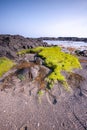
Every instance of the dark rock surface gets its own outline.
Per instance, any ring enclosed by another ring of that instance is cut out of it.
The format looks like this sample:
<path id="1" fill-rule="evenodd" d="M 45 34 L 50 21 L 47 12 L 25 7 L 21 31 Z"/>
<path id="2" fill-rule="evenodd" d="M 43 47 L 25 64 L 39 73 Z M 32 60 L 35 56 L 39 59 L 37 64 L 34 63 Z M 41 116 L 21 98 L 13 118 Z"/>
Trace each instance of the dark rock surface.
<path id="1" fill-rule="evenodd" d="M 87 57 L 87 50 L 82 50 L 84 51 L 78 50 L 75 51 L 76 55 L 81 56 Z"/>
<path id="2" fill-rule="evenodd" d="M 39 39 L 31 38 L 24 38 L 23 36 L 17 35 L 0 35 L 0 56 L 6 56 L 13 59 L 14 58 L 17 56 L 16 53 L 18 51 L 22 49 L 26 49 L 35 47 L 40 46 L 48 46 L 48 44 L 47 43 L 43 43 L 43 41 Z"/>

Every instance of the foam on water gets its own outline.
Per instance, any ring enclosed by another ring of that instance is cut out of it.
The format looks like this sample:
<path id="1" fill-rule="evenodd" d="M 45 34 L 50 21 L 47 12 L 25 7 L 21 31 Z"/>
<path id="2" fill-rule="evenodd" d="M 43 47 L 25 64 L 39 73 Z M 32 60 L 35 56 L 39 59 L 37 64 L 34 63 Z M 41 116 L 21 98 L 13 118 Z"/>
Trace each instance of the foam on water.
<path id="1" fill-rule="evenodd" d="M 43 40 L 43 42 L 46 42 L 51 45 L 51 44 L 56 45 L 67 47 L 73 47 L 78 49 L 85 50 L 83 49 L 87 50 L 87 43 L 85 42 L 77 41 L 79 42 L 75 41 L 63 41 L 55 40 L 57 41 L 53 40 Z"/>

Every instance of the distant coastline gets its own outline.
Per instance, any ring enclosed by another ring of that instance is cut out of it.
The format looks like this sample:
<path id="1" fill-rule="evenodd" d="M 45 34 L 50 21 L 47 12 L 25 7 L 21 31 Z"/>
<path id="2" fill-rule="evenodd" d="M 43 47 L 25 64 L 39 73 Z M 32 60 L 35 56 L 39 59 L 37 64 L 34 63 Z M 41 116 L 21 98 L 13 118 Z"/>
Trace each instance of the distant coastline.
<path id="1" fill-rule="evenodd" d="M 48 37 L 50 36 L 46 37 L 36 37 L 38 38 L 32 37 L 27 37 L 17 34 L 18 35 L 5 34 L 0 34 L 0 37 L 4 36 L 4 37 L 8 36 L 9 37 L 13 36 L 16 37 L 20 37 L 30 39 L 44 40 L 51 40 L 55 41 L 53 40 L 57 41 L 55 40 L 64 41 L 75 41 L 80 42 L 78 41 L 87 42 L 87 38 L 85 37 L 61 37 L 63 36 L 59 37 Z"/>
<path id="2" fill-rule="evenodd" d="M 87 42 L 87 38 L 83 38 L 73 37 L 56 37 L 58 38 L 54 37 L 41 37 L 38 39 L 47 40 L 53 40 L 57 41 L 55 40 L 64 41 L 77 41 L 80 42 L 78 41 Z"/>

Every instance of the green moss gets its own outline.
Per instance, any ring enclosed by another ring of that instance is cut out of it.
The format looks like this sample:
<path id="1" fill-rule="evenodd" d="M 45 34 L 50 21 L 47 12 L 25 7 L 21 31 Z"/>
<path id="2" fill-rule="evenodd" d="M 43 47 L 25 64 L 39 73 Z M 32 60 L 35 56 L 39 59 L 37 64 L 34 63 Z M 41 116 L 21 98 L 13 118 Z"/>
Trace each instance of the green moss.
<path id="1" fill-rule="evenodd" d="M 44 47 L 36 47 L 38 48 L 26 49 L 22 50 L 17 53 L 19 55 L 25 54 L 28 53 L 36 53 L 41 51 Z"/>
<path id="2" fill-rule="evenodd" d="M 25 80 L 25 76 L 21 74 L 20 73 L 17 77 L 22 81 Z"/>
<path id="3" fill-rule="evenodd" d="M 24 50 L 26 49 L 22 50 L 18 52 L 17 51 L 17 55 L 22 55 L 23 54 L 30 53 L 30 50 L 28 49 Z"/>
<path id="4" fill-rule="evenodd" d="M 44 94 L 43 90 L 39 90 L 38 92 L 38 96 L 42 96 Z"/>
<path id="5" fill-rule="evenodd" d="M 9 59 L 5 57 L 1 57 L 0 60 L 0 77 L 6 72 L 14 65 L 13 61 L 12 61 Z"/>
<path id="6" fill-rule="evenodd" d="M 63 71 L 70 72 L 74 69 L 79 68 L 81 68 L 81 66 L 77 58 L 78 57 L 72 56 L 74 55 L 67 54 L 61 51 L 61 48 L 56 46 L 57 47 L 39 47 L 27 50 L 25 50 L 25 53 L 31 52 L 32 53 L 37 53 L 39 57 L 40 56 L 43 60 L 44 58 L 44 61 L 45 65 L 52 69 L 52 73 L 50 73 L 48 77 L 46 79 L 48 82 L 49 86 L 52 86 L 49 88 L 52 88 L 53 83 L 58 80 L 59 81 L 60 81 L 64 84 L 65 88 L 68 88 L 67 80 L 66 79 L 62 73 L 61 72 Z"/>

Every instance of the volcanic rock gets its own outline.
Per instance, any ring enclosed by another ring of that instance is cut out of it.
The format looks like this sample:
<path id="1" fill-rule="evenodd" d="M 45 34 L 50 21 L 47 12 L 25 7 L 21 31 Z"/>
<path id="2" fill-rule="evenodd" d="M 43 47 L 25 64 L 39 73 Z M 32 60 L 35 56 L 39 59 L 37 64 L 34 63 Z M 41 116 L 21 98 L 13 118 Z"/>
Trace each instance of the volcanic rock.
<path id="1" fill-rule="evenodd" d="M 18 35 L 0 35 L 0 56 L 6 56 L 11 59 L 13 59 L 18 56 L 16 54 L 19 50 L 23 49 L 27 49 L 32 48 L 39 46 L 47 46 L 49 45 L 45 42 L 44 44 L 43 40 L 41 40 L 37 38 L 26 38 L 22 36 Z"/>

